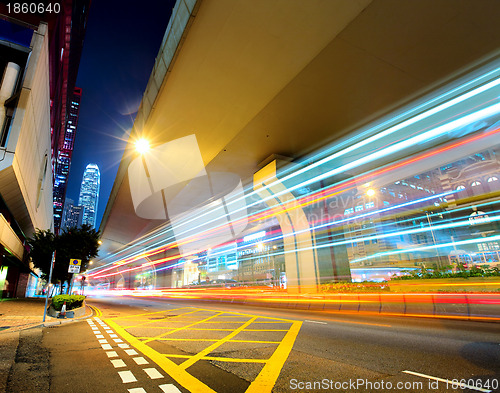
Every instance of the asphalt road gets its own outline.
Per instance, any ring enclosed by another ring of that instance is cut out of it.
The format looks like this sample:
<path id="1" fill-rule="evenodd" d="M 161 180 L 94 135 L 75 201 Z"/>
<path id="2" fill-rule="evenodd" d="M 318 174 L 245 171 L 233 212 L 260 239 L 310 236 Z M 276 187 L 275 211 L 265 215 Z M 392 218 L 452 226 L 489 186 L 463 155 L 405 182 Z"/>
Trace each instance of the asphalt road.
<path id="1" fill-rule="evenodd" d="M 500 391 L 500 326 L 494 323 L 371 316 L 292 310 L 267 309 L 226 304 L 165 299 L 118 297 L 114 298 L 90 298 L 88 303 L 98 309 L 98 318 L 43 330 L 43 345 L 50 352 L 50 392 L 204 392 L 307 392 L 311 391 L 360 392 L 394 391 L 405 392 L 455 392 Z M 452 383 L 461 380 L 469 386 L 460 388 Z"/>

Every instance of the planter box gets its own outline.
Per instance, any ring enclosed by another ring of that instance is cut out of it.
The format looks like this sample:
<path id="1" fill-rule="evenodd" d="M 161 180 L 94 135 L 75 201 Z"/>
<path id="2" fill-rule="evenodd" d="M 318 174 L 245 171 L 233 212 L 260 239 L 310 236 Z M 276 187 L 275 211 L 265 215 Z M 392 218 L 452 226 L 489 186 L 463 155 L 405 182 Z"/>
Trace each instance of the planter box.
<path id="1" fill-rule="evenodd" d="M 65 318 L 76 318 L 84 316 L 86 312 L 86 306 L 85 302 L 84 302 L 82 307 L 81 307 L 71 310 L 66 311 L 66 315 Z M 56 311 L 51 304 L 48 309 L 47 312 L 48 315 L 55 318 L 59 318 L 60 312 L 61 311 Z"/>

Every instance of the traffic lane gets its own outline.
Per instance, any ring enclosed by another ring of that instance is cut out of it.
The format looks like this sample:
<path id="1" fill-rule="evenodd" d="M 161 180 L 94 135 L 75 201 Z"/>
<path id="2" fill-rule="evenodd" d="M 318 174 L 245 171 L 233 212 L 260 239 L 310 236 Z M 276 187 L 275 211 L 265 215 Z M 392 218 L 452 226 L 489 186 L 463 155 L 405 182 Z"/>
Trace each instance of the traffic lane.
<path id="1" fill-rule="evenodd" d="M 164 303 L 159 311 L 148 309 L 144 312 L 132 313 L 104 320 L 133 346 L 154 360 L 166 372 L 173 376 L 183 386 L 192 391 L 200 391 L 234 392 L 239 391 L 270 392 L 289 353 L 301 325 L 300 321 L 279 320 L 243 313 L 237 313 L 185 306 L 177 307 Z M 222 378 L 214 379 L 213 375 L 224 372 L 223 368 L 214 365 L 214 361 L 223 363 L 232 362 L 240 364 L 252 363 L 254 373 L 252 377 L 239 380 L 248 382 L 246 386 L 232 382 L 237 377 L 232 373 L 228 373 Z"/>
<path id="2" fill-rule="evenodd" d="M 167 304 L 187 304 L 221 310 L 241 312 L 251 312 L 255 314 L 304 320 L 303 326 L 275 389 L 289 392 L 291 379 L 306 381 L 315 378 L 330 378 L 331 370 L 335 370 L 335 379 L 347 380 L 361 376 L 373 380 L 390 377 L 404 381 L 421 379 L 401 372 L 411 371 L 447 379 L 476 378 L 499 378 L 499 348 L 500 337 L 497 324 L 446 320 L 433 320 L 422 318 L 372 317 L 374 316 L 330 314 L 309 311 L 268 309 L 221 304 L 197 303 L 168 299 Z M 119 302 L 133 304 L 150 309 L 164 307 L 165 299 L 121 298 Z M 239 369 L 226 364 L 220 366 L 243 377 L 244 373 Z M 306 366 L 314 364 L 313 368 Z"/>

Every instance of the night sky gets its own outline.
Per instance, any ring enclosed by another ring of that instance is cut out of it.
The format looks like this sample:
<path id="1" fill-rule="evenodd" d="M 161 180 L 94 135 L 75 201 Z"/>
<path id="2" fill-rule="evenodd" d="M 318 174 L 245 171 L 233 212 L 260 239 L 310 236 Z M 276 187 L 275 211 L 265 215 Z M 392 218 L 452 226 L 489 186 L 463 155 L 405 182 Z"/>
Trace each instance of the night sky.
<path id="1" fill-rule="evenodd" d="M 78 201 L 79 191 L 84 169 L 88 163 L 94 163 L 99 166 L 101 174 L 101 184 L 96 227 L 99 227 L 131 127 L 133 122 L 167 26 L 175 0 L 142 0 L 138 2 L 124 2 L 120 0 L 93 0 L 91 5 L 77 83 L 83 90 L 77 133 L 66 197 Z"/>

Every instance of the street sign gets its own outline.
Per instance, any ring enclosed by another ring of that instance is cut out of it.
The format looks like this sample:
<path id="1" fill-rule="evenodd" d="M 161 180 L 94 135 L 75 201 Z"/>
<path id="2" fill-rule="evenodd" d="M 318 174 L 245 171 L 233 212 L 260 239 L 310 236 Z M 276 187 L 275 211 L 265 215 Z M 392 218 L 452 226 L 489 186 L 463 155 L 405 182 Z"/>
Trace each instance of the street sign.
<path id="1" fill-rule="evenodd" d="M 81 264 L 81 260 L 79 259 L 70 259 L 69 267 L 68 269 L 68 273 L 79 273 L 80 271 Z"/>

